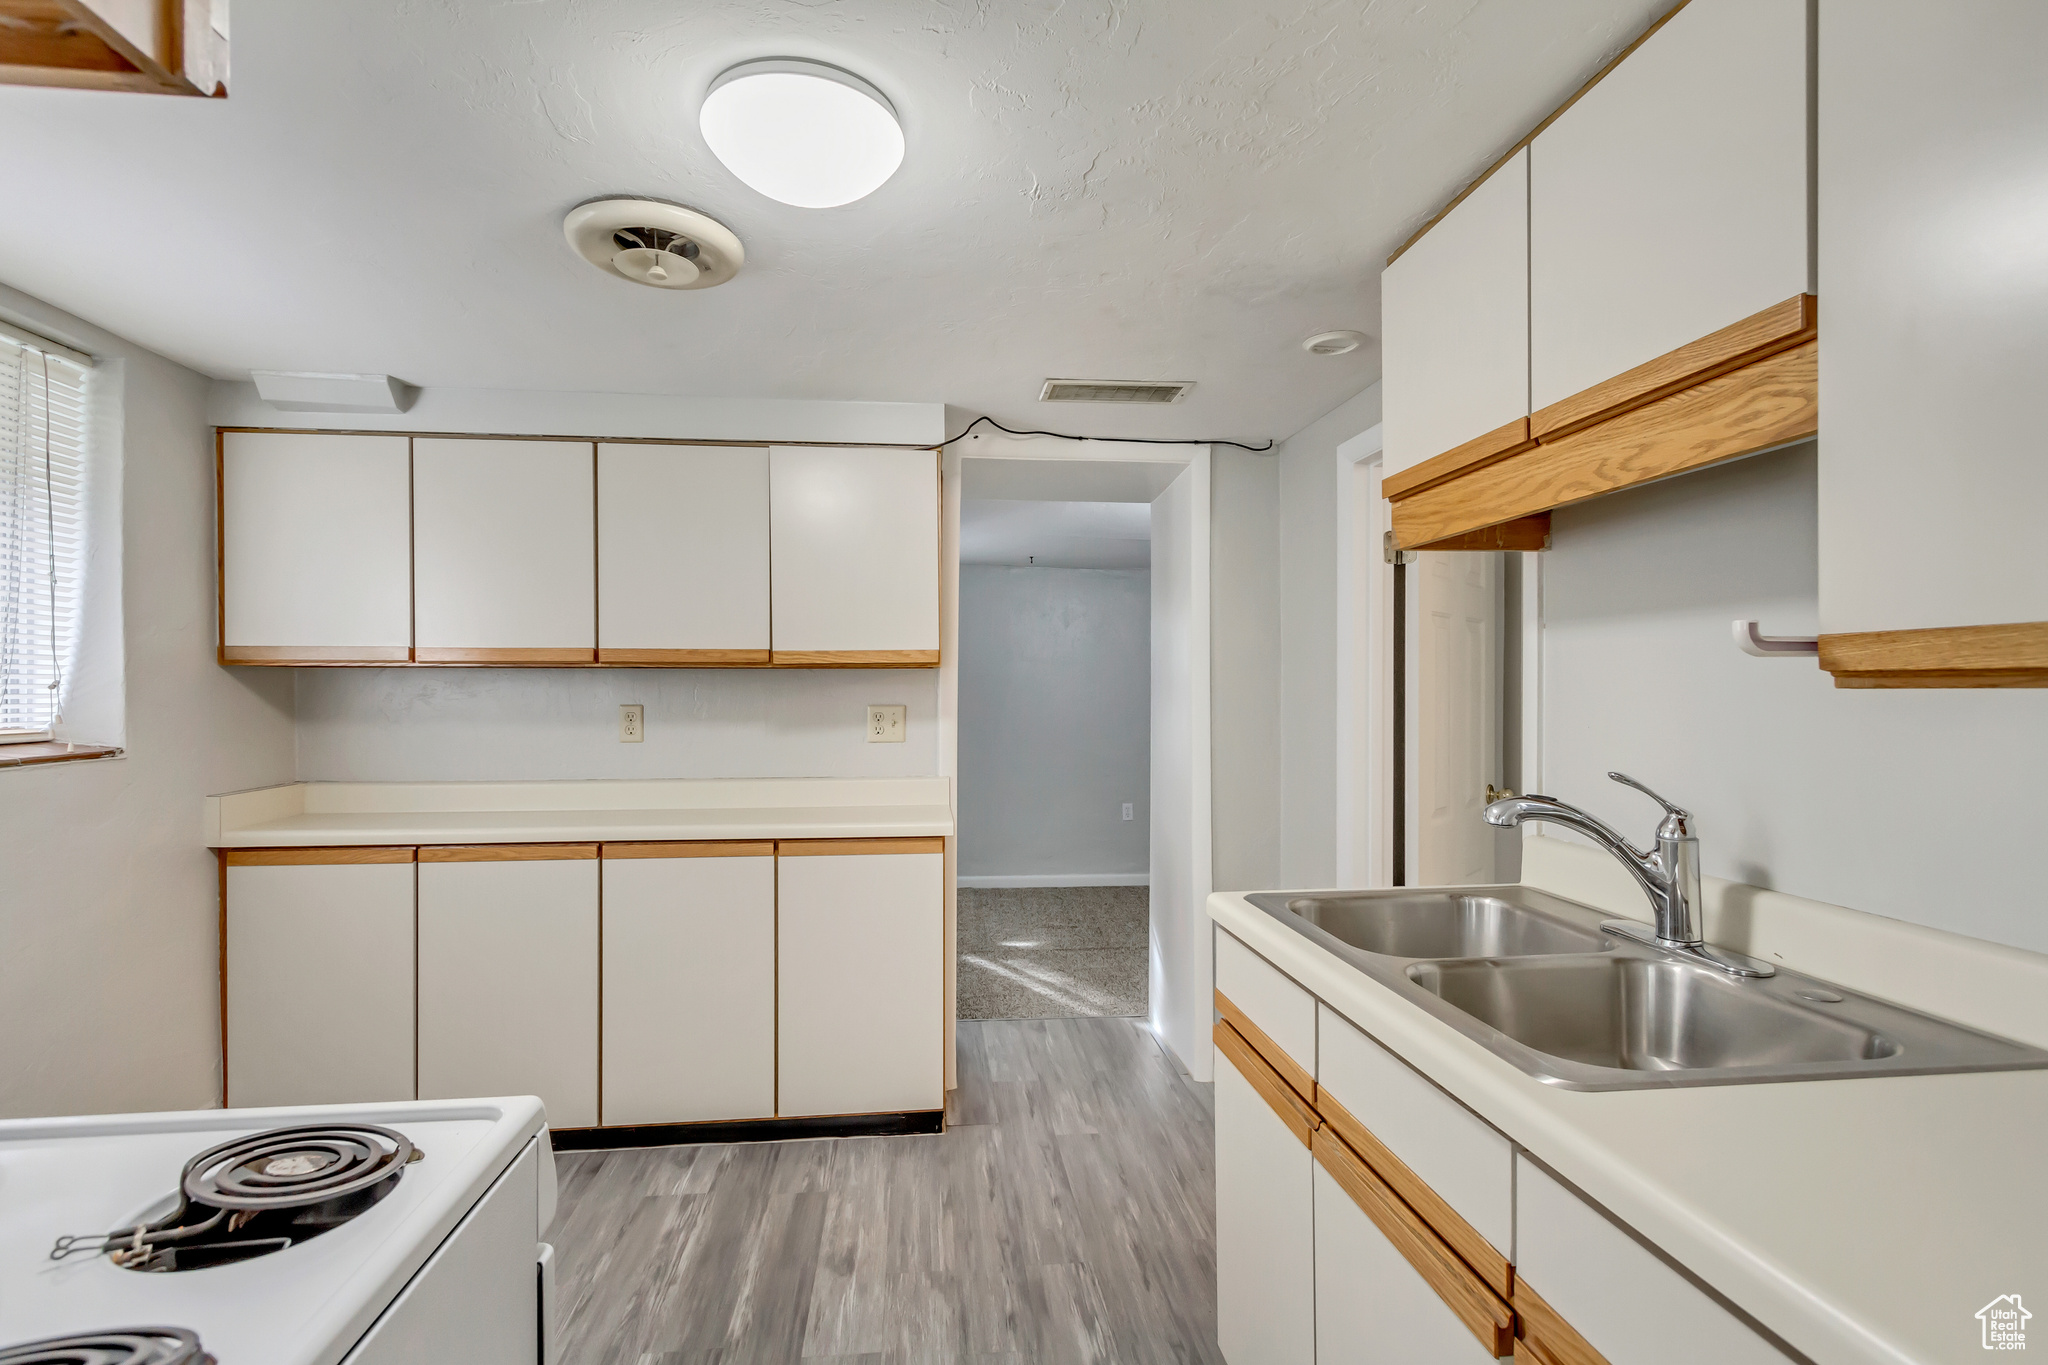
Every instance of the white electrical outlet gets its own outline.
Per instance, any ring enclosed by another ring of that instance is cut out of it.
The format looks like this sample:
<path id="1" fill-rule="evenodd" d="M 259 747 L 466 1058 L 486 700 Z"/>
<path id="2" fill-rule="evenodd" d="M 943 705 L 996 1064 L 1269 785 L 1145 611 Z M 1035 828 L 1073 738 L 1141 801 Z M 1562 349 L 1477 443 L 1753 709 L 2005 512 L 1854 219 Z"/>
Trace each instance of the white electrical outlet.
<path id="1" fill-rule="evenodd" d="M 1125 802 L 1122 806 L 1122 819 L 1125 821 L 1130 821 L 1134 819 L 1134 803 Z"/>
<path id="2" fill-rule="evenodd" d="M 640 704 L 622 704 L 619 708 L 619 741 L 623 743 L 639 743 L 644 741 L 644 706 Z"/>
<path id="3" fill-rule="evenodd" d="M 867 743 L 899 743 L 905 741 L 906 715 L 906 705 L 870 705 L 867 709 Z"/>

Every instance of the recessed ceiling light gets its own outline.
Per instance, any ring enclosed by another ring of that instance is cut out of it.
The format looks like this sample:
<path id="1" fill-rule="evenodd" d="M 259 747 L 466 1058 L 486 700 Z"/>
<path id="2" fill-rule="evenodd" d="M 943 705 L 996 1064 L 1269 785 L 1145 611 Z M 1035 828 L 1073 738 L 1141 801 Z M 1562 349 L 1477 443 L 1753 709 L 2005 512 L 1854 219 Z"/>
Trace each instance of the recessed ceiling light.
<path id="1" fill-rule="evenodd" d="M 1313 335 L 1302 342 L 1302 349 L 1312 354 L 1330 356 L 1347 354 L 1358 349 L 1367 339 L 1365 333 L 1355 330 L 1334 330 Z"/>
<path id="2" fill-rule="evenodd" d="M 904 139 L 893 105 L 875 87 L 851 73 L 823 63 L 779 58 L 751 61 L 729 69 L 714 80 L 700 112 L 700 128 L 713 153 L 742 181 L 765 196 L 789 205 L 811 208 L 835 207 L 863 198 L 887 181 L 904 159 Z"/>

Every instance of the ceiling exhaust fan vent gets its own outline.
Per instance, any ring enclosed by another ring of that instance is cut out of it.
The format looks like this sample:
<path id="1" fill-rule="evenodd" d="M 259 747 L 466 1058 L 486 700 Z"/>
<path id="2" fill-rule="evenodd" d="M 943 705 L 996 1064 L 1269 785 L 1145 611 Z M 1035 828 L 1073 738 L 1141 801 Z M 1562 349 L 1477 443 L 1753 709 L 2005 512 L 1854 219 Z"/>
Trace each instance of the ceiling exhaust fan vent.
<path id="1" fill-rule="evenodd" d="M 1191 382 L 1123 381 L 1094 381 L 1070 379 L 1050 379 L 1045 382 L 1039 400 L 1046 402 L 1071 402 L 1161 404 L 1179 402 L 1195 385 Z"/>
<path id="2" fill-rule="evenodd" d="M 670 290 L 711 288 L 733 277 L 744 262 L 744 250 L 738 238 L 714 219 L 680 206 L 646 199 L 604 198 L 577 206 L 564 221 L 564 232 L 571 246 L 588 261 L 609 273 L 638 284 Z"/>

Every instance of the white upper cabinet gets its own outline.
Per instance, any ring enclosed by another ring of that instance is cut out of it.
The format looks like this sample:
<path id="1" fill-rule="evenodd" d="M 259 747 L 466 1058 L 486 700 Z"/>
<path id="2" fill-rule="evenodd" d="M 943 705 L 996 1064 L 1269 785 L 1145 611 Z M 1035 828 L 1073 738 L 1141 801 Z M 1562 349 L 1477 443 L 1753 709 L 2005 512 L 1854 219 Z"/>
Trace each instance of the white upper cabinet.
<path id="1" fill-rule="evenodd" d="M 2048 621 L 2048 560 L 2039 543 L 2048 490 L 2038 398 L 2048 341 L 2048 7 L 2037 0 L 1979 0 L 1967 6 L 1929 5 L 1908 0 L 1821 0 L 1819 26 L 1819 232 L 1828 322 L 1821 345 L 1819 625 L 1825 634 L 1955 629 L 1954 643 L 1921 652 L 1910 638 L 1846 662 L 1869 669 L 2003 667 L 2048 684 L 2048 627 L 1992 629 Z"/>
<path id="2" fill-rule="evenodd" d="M 634 443 L 597 446 L 598 642 L 600 662 L 698 665 L 768 663 L 770 644 L 769 456 L 766 447 L 685 445 Z"/>
<path id="3" fill-rule="evenodd" d="M 412 609 L 409 442 L 406 437 L 227 431 L 221 438 L 222 659 L 229 662 L 404 662 L 412 641 Z"/>
<path id="4" fill-rule="evenodd" d="M 938 660 L 939 489 L 937 456 L 930 449 L 775 447 L 770 450 L 774 654 L 778 663 L 930 665 Z"/>
<path id="5" fill-rule="evenodd" d="M 1386 268 L 1382 276 L 1385 472 L 1394 475 L 1526 417 L 1529 411 L 1529 157 L 1526 149 L 1503 164 Z M 1520 442 L 1520 432 L 1502 436 L 1503 448 Z"/>
<path id="6" fill-rule="evenodd" d="M 572 663 L 593 661 L 596 635 L 594 448 L 590 442 L 421 438 L 414 441 L 416 659 L 425 662 Z"/>
<path id="7" fill-rule="evenodd" d="M 1810 230 L 1809 37 L 1807 0 L 1692 0 L 1533 140 L 1529 170 L 1529 343 L 1531 412 L 1542 409 L 1802 293 L 1814 292 Z M 1389 451 L 1391 456 L 1394 332 L 1388 324 Z"/>

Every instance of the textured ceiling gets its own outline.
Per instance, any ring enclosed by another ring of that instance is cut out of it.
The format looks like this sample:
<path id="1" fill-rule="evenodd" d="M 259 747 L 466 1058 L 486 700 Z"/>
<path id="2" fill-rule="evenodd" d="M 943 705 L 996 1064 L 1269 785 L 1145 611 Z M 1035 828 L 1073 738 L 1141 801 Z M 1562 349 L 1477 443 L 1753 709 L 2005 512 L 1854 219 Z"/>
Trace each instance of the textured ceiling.
<path id="1" fill-rule="evenodd" d="M 1649 22 L 1665 0 L 604 0 L 235 0 L 232 98 L 222 102 L 0 86 L 1 275 L 8 282 L 218 377 L 259 369 L 390 372 L 416 384 L 741 396 L 939 401 L 1020 424 L 1109 435 L 1282 438 L 1378 377 L 1376 345 L 1339 359 L 1305 356 L 1300 339 L 1328 327 L 1377 331 L 1379 264 L 1418 224 Z M 694 110 L 710 78 L 738 60 L 805 55 L 854 68 L 886 91 L 902 111 L 908 147 L 904 168 L 871 198 L 834 210 L 797 210 L 762 199 L 723 171 L 696 134 Z M 744 238 L 748 265 L 737 281 L 708 292 L 664 293 L 609 279 L 570 253 L 558 227 L 568 207 L 608 191 L 670 198 L 713 213 Z M 1047 377 L 1193 379 L 1191 398 L 1168 409 L 1038 404 Z"/>

